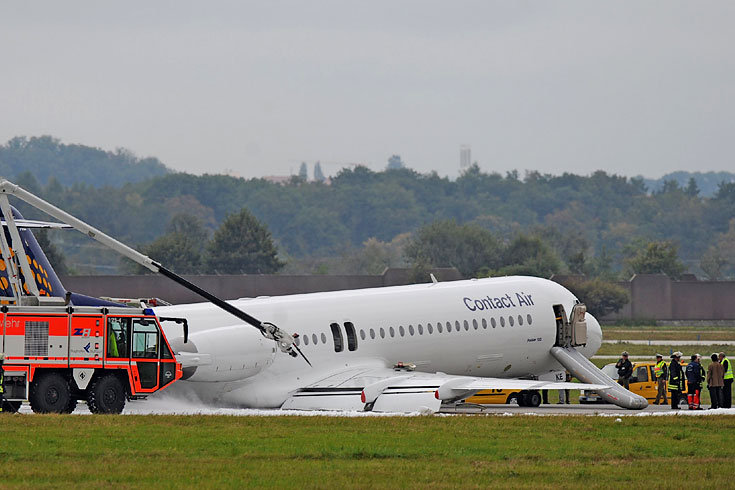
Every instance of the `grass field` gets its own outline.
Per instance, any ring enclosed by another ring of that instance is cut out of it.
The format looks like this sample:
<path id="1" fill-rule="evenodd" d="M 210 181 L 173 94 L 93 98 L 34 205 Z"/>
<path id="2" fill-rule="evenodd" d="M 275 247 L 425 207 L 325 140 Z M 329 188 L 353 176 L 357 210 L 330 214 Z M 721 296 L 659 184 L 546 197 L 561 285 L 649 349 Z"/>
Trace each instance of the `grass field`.
<path id="1" fill-rule="evenodd" d="M 732 473 L 735 449 L 731 441 L 735 428 L 734 416 L 623 417 L 621 423 L 606 417 L 461 416 L 445 417 L 371 417 L 367 418 L 307 417 L 147 416 L 5 416 L 0 417 L 2 429 L 0 487 L 57 488 L 113 486 L 125 488 L 146 487 L 178 488 L 251 487 L 353 487 L 368 488 L 427 487 L 610 487 L 614 485 L 678 487 L 685 481 L 688 487 L 704 488 Z"/>
<path id="2" fill-rule="evenodd" d="M 714 352 L 724 352 L 728 353 L 735 350 L 735 346 L 718 344 L 714 340 L 710 345 L 647 345 L 633 344 L 624 342 L 610 343 L 603 343 L 595 355 L 620 355 L 622 351 L 627 351 L 631 355 L 643 355 L 652 356 L 652 360 L 656 353 L 664 354 L 667 359 L 672 351 L 681 351 L 685 356 L 684 360 L 688 361 L 691 354 L 698 353 L 707 358 Z"/>
<path id="3" fill-rule="evenodd" d="M 735 327 L 658 327 L 652 326 L 636 327 L 602 326 L 603 338 L 607 340 L 714 340 L 735 340 Z"/>

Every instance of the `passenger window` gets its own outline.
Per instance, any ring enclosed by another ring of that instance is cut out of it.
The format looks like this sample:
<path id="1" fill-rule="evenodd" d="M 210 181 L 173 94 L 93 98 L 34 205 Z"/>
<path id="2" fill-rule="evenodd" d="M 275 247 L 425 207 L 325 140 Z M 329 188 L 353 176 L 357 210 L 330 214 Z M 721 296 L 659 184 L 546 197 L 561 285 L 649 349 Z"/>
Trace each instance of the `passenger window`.
<path id="1" fill-rule="evenodd" d="M 408 329 L 409 331 L 409 333 L 412 337 L 414 334 L 414 327 L 411 325 L 409 325 Z"/>
<path id="2" fill-rule="evenodd" d="M 107 358 L 125 358 L 129 357 L 130 318 L 124 318 L 108 317 L 108 327 Z"/>
<path id="3" fill-rule="evenodd" d="M 355 330 L 353 323 L 349 322 L 345 322 L 344 326 L 347 335 L 348 351 L 355 351 L 357 348 L 357 338 Z"/>
<path id="4" fill-rule="evenodd" d="M 523 319 L 522 315 L 518 315 L 518 318 L 517 316 L 519 326 L 522 326 L 523 324 Z"/>
<path id="5" fill-rule="evenodd" d="M 509 326 L 514 326 L 514 318 L 511 316 L 508 317 L 509 322 Z"/>
<path id="6" fill-rule="evenodd" d="M 371 339 L 375 339 L 375 332 L 373 328 L 371 328 L 370 331 L 370 337 Z"/>
<path id="7" fill-rule="evenodd" d="M 390 337 L 394 337 L 395 335 L 395 331 L 394 327 L 390 327 L 389 329 Z"/>
<path id="8" fill-rule="evenodd" d="M 647 382 L 648 380 L 648 372 L 647 367 L 643 366 L 641 366 L 637 368 L 636 373 L 636 377 L 638 382 Z"/>
<path id="9" fill-rule="evenodd" d="M 399 326 L 399 332 L 402 337 L 405 336 L 405 330 L 403 326 Z"/>
<path id="10" fill-rule="evenodd" d="M 335 352 L 342 352 L 344 347 L 343 342 L 343 338 L 341 330 L 336 322 L 329 325 L 333 336 L 334 344 L 334 348 Z"/>
<path id="11" fill-rule="evenodd" d="M 487 322 L 485 318 L 482 318 L 481 321 L 483 329 L 487 329 Z"/>
<path id="12" fill-rule="evenodd" d="M 364 330 L 362 328 L 360 331 L 360 336 L 362 340 L 365 340 L 366 339 L 366 335 Z"/>
<path id="13" fill-rule="evenodd" d="M 460 323 L 459 321 L 455 321 L 454 327 L 455 325 L 455 330 L 458 332 L 460 332 Z"/>
<path id="14" fill-rule="evenodd" d="M 438 323 L 437 324 L 437 329 L 438 333 L 442 333 L 443 331 L 442 323 L 440 322 Z"/>
<path id="15" fill-rule="evenodd" d="M 153 321 L 138 319 L 133 319 L 133 330 L 132 357 L 137 358 L 148 358 L 153 359 L 158 358 L 158 329 Z"/>
<path id="16" fill-rule="evenodd" d="M 501 327 L 504 327 L 505 325 L 505 321 L 504 317 L 500 317 L 500 323 Z"/>
<path id="17" fill-rule="evenodd" d="M 385 332 L 384 328 L 381 327 L 380 330 L 380 334 L 381 338 L 385 338 Z"/>
<path id="18" fill-rule="evenodd" d="M 473 322 L 473 327 L 476 331 L 478 328 L 478 323 L 476 319 L 473 319 L 472 324 Z"/>
<path id="19" fill-rule="evenodd" d="M 423 328 L 421 324 L 418 324 L 417 328 L 418 332 L 419 335 L 423 335 Z"/>
<path id="20" fill-rule="evenodd" d="M 294 340 L 294 342 L 296 346 L 300 346 L 300 337 L 295 337 Z"/>
<path id="21" fill-rule="evenodd" d="M 447 332 L 451 332 L 452 330 L 452 326 L 450 322 L 447 322 L 446 326 L 447 328 Z"/>
<path id="22" fill-rule="evenodd" d="M 316 334 L 312 334 L 312 340 L 314 345 L 317 345 L 318 343 L 317 335 Z"/>
<path id="23" fill-rule="evenodd" d="M 495 318 L 491 318 L 491 324 L 492 328 L 496 328 L 496 322 Z"/>
<path id="24" fill-rule="evenodd" d="M 427 329 L 429 335 L 433 334 L 433 327 L 431 323 L 429 323 L 428 325 L 427 323 Z"/>
<path id="25" fill-rule="evenodd" d="M 469 322 L 466 320 L 464 320 L 463 324 L 466 331 L 470 330 L 469 329 Z"/>
<path id="26" fill-rule="evenodd" d="M 308 335 L 304 335 L 304 344 L 308 346 L 309 344 L 309 339 Z"/>
<path id="27" fill-rule="evenodd" d="M 528 325 L 531 325 L 532 323 L 532 317 L 529 313 L 526 318 L 527 320 Z"/>
<path id="28" fill-rule="evenodd" d="M 327 342 L 327 338 L 325 334 L 326 333 L 321 333 L 321 340 L 323 344 L 326 344 Z"/>

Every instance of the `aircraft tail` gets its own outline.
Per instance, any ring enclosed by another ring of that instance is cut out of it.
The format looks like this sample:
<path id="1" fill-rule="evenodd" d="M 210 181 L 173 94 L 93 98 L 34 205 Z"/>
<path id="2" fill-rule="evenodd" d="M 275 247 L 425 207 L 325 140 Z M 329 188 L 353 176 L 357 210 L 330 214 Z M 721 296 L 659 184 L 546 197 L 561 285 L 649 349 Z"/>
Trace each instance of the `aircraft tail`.
<path id="1" fill-rule="evenodd" d="M 67 293 L 54 269 L 51 265 L 32 232 L 32 228 L 46 228 L 47 223 L 25 220 L 21 214 L 15 207 L 11 207 L 13 216 L 17 226 L 20 238 L 30 270 L 31 280 L 35 284 L 40 296 L 65 298 Z M 0 304 L 12 304 L 16 302 L 17 293 L 16 289 L 20 289 L 20 296 L 32 296 L 31 289 L 16 256 L 12 249 L 16 248 L 4 218 L 0 212 L 5 240 L 10 246 L 10 260 L 14 262 L 14 267 L 18 277 L 14 277 L 5 260 L 0 258 Z M 71 293 L 70 303 L 77 306 L 123 306 L 116 303 L 76 293 Z"/>

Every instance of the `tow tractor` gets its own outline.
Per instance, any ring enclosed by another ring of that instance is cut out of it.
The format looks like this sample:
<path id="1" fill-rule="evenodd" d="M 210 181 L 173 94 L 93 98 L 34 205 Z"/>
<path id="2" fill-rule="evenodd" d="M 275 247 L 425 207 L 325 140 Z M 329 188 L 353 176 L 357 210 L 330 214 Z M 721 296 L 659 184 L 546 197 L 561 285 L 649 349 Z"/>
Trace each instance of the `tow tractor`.
<path id="1" fill-rule="evenodd" d="M 2 298 L 4 303 L 0 309 L 0 353 L 5 353 L 5 410 L 17 411 L 22 401 L 28 400 L 34 412 L 71 413 L 79 400 L 85 400 L 93 413 L 121 413 L 127 399 L 143 398 L 164 388 L 183 376 L 182 364 L 177 361 L 161 326 L 161 321 L 171 321 L 183 325 L 183 342 L 187 342 L 188 326 L 185 318 L 157 318 L 152 310 L 142 303 L 143 308 L 106 307 L 80 307 L 69 304 L 70 292 L 65 298 L 43 295 L 36 286 L 30 266 L 32 260 L 26 255 L 8 198 L 12 195 L 62 222 L 66 227 L 75 229 L 150 270 L 159 273 L 201 296 L 249 325 L 258 329 L 264 337 L 273 340 L 281 351 L 293 357 L 300 356 L 310 364 L 295 342 L 295 336 L 268 322 L 262 322 L 183 278 L 151 259 L 7 180 L 0 178 L 0 206 L 7 231 L 0 231 L 0 253 L 15 297 Z"/>

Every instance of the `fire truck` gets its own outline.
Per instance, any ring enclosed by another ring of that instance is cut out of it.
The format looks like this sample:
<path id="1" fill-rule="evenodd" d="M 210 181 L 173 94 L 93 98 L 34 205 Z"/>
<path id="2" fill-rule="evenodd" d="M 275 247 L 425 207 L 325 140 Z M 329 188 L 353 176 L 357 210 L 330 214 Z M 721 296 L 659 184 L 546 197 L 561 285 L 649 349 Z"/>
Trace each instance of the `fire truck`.
<path id="1" fill-rule="evenodd" d="M 182 366 L 176 360 L 159 321 L 173 321 L 184 324 L 184 339 L 188 329 L 183 319 L 157 318 L 151 309 L 117 307 L 32 306 L 3 305 L 0 309 L 0 350 L 5 353 L 5 411 L 17 411 L 23 401 L 29 401 L 33 411 L 39 413 L 72 413 L 80 399 L 86 402 L 92 413 L 121 413 L 128 399 L 140 399 L 163 389 L 182 377 Z"/>

